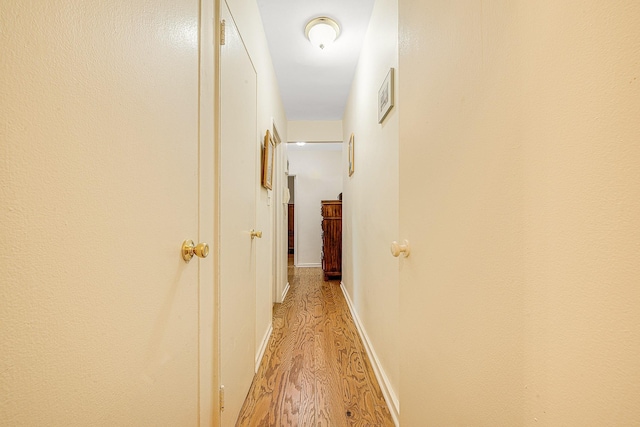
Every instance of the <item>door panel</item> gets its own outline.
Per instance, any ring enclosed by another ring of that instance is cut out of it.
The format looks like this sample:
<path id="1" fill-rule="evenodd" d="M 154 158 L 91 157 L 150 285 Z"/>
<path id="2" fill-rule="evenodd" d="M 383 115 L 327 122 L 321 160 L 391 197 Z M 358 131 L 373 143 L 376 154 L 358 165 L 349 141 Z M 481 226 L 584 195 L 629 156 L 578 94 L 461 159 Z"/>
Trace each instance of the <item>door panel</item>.
<path id="1" fill-rule="evenodd" d="M 488 2 L 400 0 L 398 25 L 404 37 L 399 56 L 401 113 L 400 118 L 400 237 L 411 240 L 411 255 L 401 263 L 401 425 L 547 425 L 640 425 L 639 327 L 640 189 L 640 86 L 626 77 L 639 75 L 638 44 L 640 37 L 640 8 L 637 2 L 592 2 L 587 9 L 570 2 L 542 2 L 518 1 Z"/>
<path id="2" fill-rule="evenodd" d="M 254 373 L 256 303 L 255 248 L 249 233 L 255 225 L 256 200 L 257 108 L 256 104 L 257 88 L 256 73 L 226 4 L 221 4 L 221 17 L 225 22 L 226 32 L 225 45 L 221 46 L 220 63 L 220 133 L 220 362 L 221 383 L 225 388 L 225 408 L 221 415 L 222 426 L 234 425 L 240 409 L 250 386 Z"/>
<path id="3" fill-rule="evenodd" d="M 214 282 L 217 247 L 214 239 L 217 216 L 214 197 L 216 192 L 217 177 L 216 156 L 214 142 L 216 137 L 214 124 L 216 104 L 215 93 L 215 59 L 217 48 L 213 43 L 200 43 L 200 150 L 199 154 L 200 172 L 199 240 L 211 243 L 211 253 L 207 259 L 199 261 L 200 347 L 199 351 L 200 391 L 200 426 L 219 425 L 219 411 L 218 380 L 217 297 L 217 287 Z M 202 1 L 200 12 L 200 40 L 218 40 L 215 36 L 217 11 L 214 2 Z"/>
<path id="4" fill-rule="evenodd" d="M 0 388 L 7 391 L 0 400 L 0 425 L 196 425 L 198 418 L 198 260 L 186 265 L 179 253 L 183 239 L 198 239 L 198 50 L 199 0 L 159 0 L 150 4 L 117 0 L 87 4 L 81 1 L 26 2 L 7 0 L 0 7 L 1 92 L 0 161 L 0 302 Z"/>
<path id="5" fill-rule="evenodd" d="M 400 116 L 399 183 L 400 238 L 411 242 L 411 256 L 400 260 L 401 354 L 400 373 L 402 409 L 399 422 L 406 425 L 522 425 L 522 372 L 521 321 L 523 313 L 519 283 L 521 183 L 520 178 L 521 153 L 516 144 L 522 134 L 517 125 L 519 110 L 520 86 L 513 78 L 521 75 L 518 58 L 503 52 L 517 52 L 519 27 L 513 27 L 515 7 L 493 4 L 438 1 L 420 4 L 415 11 L 400 5 L 401 27 L 416 29 L 424 43 L 401 49 L 399 68 L 405 70 L 399 84 L 402 112 Z M 437 51 L 427 64 L 419 51 L 436 47 Z M 451 46 L 444 50 L 437 40 L 451 40 Z M 500 91 L 492 90 L 499 79 Z M 482 33 L 490 43 L 483 45 Z M 491 102 L 486 102 L 487 93 L 491 93 Z"/>

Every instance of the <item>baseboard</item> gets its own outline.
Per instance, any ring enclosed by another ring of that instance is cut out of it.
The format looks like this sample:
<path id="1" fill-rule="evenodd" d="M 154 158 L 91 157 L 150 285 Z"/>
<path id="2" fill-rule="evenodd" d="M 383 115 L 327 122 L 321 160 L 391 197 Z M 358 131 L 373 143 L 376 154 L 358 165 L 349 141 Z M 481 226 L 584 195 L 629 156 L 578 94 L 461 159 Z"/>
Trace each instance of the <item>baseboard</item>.
<path id="1" fill-rule="evenodd" d="M 367 354 L 370 360 L 376 377 L 380 385 L 383 395 L 388 406 L 395 425 L 399 427 L 399 400 L 388 379 L 387 375 L 382 367 L 371 342 L 361 322 L 343 282 L 340 286 L 345 298 L 350 311 L 354 320 L 355 325 L 362 341 L 363 341 Z"/>
<path id="2" fill-rule="evenodd" d="M 284 302 L 286 296 L 290 288 L 290 285 L 288 281 L 284 289 L 281 296 L 281 301 L 279 302 Z"/>
<path id="3" fill-rule="evenodd" d="M 263 357 L 265 352 L 271 335 L 273 330 L 273 325 L 271 322 L 267 331 L 261 343 L 260 348 L 256 356 L 255 365 L 255 372 L 257 373 L 258 370 Z"/>
<path id="4" fill-rule="evenodd" d="M 295 265 L 295 267 L 302 268 L 321 268 L 323 264 L 319 263 L 302 263 L 300 264 Z"/>

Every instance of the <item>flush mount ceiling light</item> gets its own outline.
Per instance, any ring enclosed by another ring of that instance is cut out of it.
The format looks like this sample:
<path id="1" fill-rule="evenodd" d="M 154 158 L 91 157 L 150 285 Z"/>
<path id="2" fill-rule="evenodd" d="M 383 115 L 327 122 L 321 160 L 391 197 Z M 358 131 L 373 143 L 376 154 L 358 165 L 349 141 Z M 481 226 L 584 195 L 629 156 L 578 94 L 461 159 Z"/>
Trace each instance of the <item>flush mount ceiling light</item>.
<path id="1" fill-rule="evenodd" d="M 319 17 L 311 20 L 305 27 L 305 34 L 312 44 L 322 50 L 334 42 L 340 34 L 340 28 L 336 21 L 327 17 Z"/>

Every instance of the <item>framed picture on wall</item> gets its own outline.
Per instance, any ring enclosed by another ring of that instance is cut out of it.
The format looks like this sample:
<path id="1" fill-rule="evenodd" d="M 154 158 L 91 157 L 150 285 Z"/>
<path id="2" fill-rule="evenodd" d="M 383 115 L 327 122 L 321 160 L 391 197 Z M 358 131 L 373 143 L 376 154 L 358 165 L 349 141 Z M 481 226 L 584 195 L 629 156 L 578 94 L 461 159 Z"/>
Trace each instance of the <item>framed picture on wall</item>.
<path id="1" fill-rule="evenodd" d="M 394 105 L 394 68 L 390 68 L 390 69 L 382 85 L 379 90 L 378 95 L 378 123 L 382 123 L 385 118 L 393 107 Z"/>
<path id="2" fill-rule="evenodd" d="M 272 191 L 273 172 L 274 164 L 274 151 L 275 147 L 273 139 L 270 133 L 267 129 L 264 139 L 264 146 L 262 152 L 262 186 Z"/>
<path id="3" fill-rule="evenodd" d="M 352 176 L 354 172 L 354 143 L 355 145 L 354 138 L 354 134 L 352 133 L 349 140 L 348 150 L 349 158 L 349 176 Z"/>

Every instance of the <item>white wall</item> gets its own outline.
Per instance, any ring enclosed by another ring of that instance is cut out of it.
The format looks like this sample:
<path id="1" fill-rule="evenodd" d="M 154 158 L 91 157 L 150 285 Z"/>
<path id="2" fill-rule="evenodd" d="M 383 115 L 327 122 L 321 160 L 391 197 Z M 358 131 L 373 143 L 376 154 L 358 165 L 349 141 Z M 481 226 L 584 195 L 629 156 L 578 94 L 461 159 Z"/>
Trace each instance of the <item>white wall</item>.
<path id="1" fill-rule="evenodd" d="M 387 397 L 392 408 L 397 413 L 397 396 L 399 388 L 398 330 L 399 326 L 398 261 L 389 254 L 390 243 L 398 238 L 398 106 L 393 108 L 382 124 L 377 123 L 377 97 L 378 91 L 390 68 L 397 68 L 397 2 L 393 0 L 376 0 L 368 31 L 366 36 L 343 120 L 345 150 L 342 162 L 342 171 L 344 183 L 343 210 L 343 282 L 374 350 L 386 380 L 381 378 L 388 391 Z M 355 173 L 348 177 L 348 155 L 346 147 L 352 132 L 355 138 Z"/>
<path id="2" fill-rule="evenodd" d="M 288 121 L 288 142 L 331 142 L 342 141 L 342 121 Z"/>
<path id="3" fill-rule="evenodd" d="M 256 149 L 258 150 L 266 131 L 272 129 L 272 121 L 274 121 L 281 136 L 287 135 L 287 123 L 283 106 L 280 98 L 279 91 L 257 3 L 235 0 L 229 0 L 228 4 L 256 71 L 258 83 L 258 128 L 256 132 Z M 278 245 L 274 235 L 275 211 L 277 198 L 274 193 L 281 194 L 286 182 L 283 178 L 284 170 L 281 160 L 278 170 L 274 170 L 274 191 L 267 190 L 259 184 L 260 173 L 256 185 L 259 189 L 257 196 L 256 229 L 263 231 L 263 239 L 256 239 L 256 347 L 259 351 L 269 330 L 272 320 L 273 282 L 277 273 L 274 262 L 276 248 L 283 252 L 282 244 Z M 277 147 L 275 159 L 282 159 L 284 147 Z M 257 158 L 256 170 L 260 170 L 260 154 Z M 286 256 L 282 262 L 286 263 Z"/>
<path id="4" fill-rule="evenodd" d="M 401 262 L 401 425 L 640 426 L 640 119 L 640 2 L 618 0 L 573 2 L 513 0 L 496 1 L 399 0 L 400 49 L 400 220 L 401 237 L 411 240 L 412 255 Z"/>
<path id="5" fill-rule="evenodd" d="M 289 144 L 288 151 L 290 165 L 289 174 L 296 176 L 295 214 L 296 228 L 296 246 L 295 246 L 297 265 L 301 267 L 320 267 L 322 243 L 321 234 L 321 200 L 337 200 L 338 196 L 342 191 L 342 176 L 341 172 L 342 152 L 342 144 L 327 144 L 317 143 L 298 147 L 294 144 Z"/>

